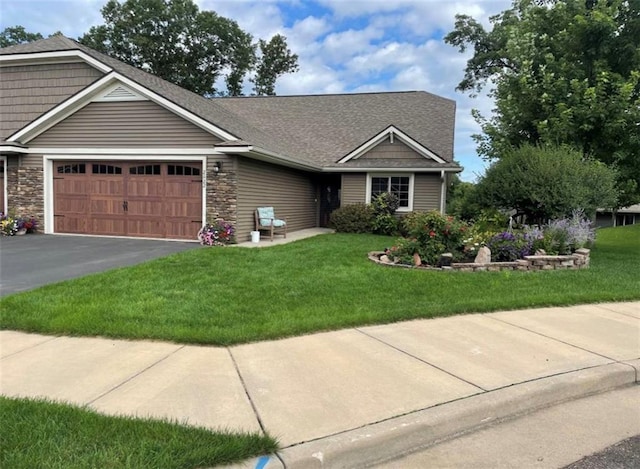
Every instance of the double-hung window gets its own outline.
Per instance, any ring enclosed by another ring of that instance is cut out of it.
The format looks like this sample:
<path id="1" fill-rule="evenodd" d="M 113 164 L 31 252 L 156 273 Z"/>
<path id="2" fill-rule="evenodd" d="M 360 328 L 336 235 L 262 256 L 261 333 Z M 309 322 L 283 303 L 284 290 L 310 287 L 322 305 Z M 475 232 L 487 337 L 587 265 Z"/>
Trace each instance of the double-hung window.
<path id="1" fill-rule="evenodd" d="M 368 177 L 368 185 L 367 202 L 370 203 L 376 196 L 385 192 L 389 192 L 396 195 L 399 199 L 399 206 L 398 211 L 411 211 L 413 208 L 413 175 L 388 175 L 370 174 Z"/>

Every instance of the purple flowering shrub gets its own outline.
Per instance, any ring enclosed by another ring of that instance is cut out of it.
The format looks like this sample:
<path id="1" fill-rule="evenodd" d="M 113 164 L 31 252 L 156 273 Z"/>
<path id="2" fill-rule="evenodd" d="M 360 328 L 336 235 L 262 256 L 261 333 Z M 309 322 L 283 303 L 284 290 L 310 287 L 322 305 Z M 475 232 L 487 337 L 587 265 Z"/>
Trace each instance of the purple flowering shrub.
<path id="1" fill-rule="evenodd" d="M 595 241 L 595 230 L 592 226 L 592 221 L 585 218 L 582 211 L 574 211 L 572 217 L 550 221 L 544 228 L 544 237 L 542 241 L 542 247 L 547 253 L 552 255 L 559 254 L 569 254 L 577 249 L 592 245 Z"/>
<path id="2" fill-rule="evenodd" d="M 217 220 L 213 223 L 205 224 L 197 234 L 201 244 L 211 246 L 221 246 L 235 243 L 235 228 L 229 223 L 222 220 Z"/>
<path id="3" fill-rule="evenodd" d="M 491 260 L 495 262 L 508 262 L 523 258 L 525 256 L 530 255 L 533 244 L 530 240 L 528 240 L 524 233 L 505 232 L 494 235 L 486 244 L 491 251 Z"/>

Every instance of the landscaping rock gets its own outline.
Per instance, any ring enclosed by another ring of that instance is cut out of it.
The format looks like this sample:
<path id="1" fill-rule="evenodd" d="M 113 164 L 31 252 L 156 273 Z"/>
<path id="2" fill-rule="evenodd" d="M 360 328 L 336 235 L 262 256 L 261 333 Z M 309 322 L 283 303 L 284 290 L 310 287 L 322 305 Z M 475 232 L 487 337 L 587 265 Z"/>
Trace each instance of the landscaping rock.
<path id="1" fill-rule="evenodd" d="M 415 266 L 419 266 L 422 265 L 422 261 L 418 253 L 414 253 L 413 258 L 413 262 Z"/>
<path id="2" fill-rule="evenodd" d="M 484 246 L 479 249 L 479 250 L 477 255 L 474 261 L 474 263 L 479 264 L 483 264 L 490 263 L 491 261 L 491 252 L 489 248 L 485 246 Z"/>
<path id="3" fill-rule="evenodd" d="M 387 263 L 391 263 L 391 262 L 390 258 L 386 255 L 382 255 L 381 257 L 380 255 L 380 262 Z"/>
<path id="4" fill-rule="evenodd" d="M 451 253 L 445 253 L 440 256 L 438 263 L 439 268 L 440 267 L 451 266 L 451 265 L 453 261 L 453 254 Z"/>

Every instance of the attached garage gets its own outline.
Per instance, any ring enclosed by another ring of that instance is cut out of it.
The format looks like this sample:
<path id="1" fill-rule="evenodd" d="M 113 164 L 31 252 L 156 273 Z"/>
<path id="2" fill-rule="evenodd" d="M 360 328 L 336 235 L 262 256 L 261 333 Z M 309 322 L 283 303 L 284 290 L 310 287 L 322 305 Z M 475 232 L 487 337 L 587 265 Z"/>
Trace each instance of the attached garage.
<path id="1" fill-rule="evenodd" d="M 201 162 L 169 161 L 69 161 L 59 160 L 53 162 L 53 200 L 54 232 L 63 233 L 179 239 L 195 239 L 202 224 L 203 171 Z"/>

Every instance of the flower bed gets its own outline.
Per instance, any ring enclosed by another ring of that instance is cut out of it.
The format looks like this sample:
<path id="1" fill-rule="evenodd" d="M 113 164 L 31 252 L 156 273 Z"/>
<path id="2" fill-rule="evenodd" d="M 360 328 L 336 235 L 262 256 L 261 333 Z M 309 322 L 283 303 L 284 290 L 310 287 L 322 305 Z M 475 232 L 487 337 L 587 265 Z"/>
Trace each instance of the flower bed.
<path id="1" fill-rule="evenodd" d="M 453 263 L 449 266 L 438 267 L 427 265 L 419 265 L 419 266 L 397 263 L 388 258 L 385 252 L 370 252 L 367 257 L 372 261 L 378 264 L 393 267 L 412 268 L 426 270 L 450 270 L 464 272 L 493 271 L 533 271 L 542 270 L 546 271 L 553 270 L 574 270 L 588 268 L 590 261 L 590 250 L 585 248 L 576 250 L 572 255 L 541 255 L 525 256 L 524 259 L 519 259 L 515 261 L 507 262 L 471 263 Z M 386 257 L 389 260 L 381 260 Z"/>
<path id="2" fill-rule="evenodd" d="M 451 216 L 445 216 L 436 211 L 428 212 L 414 212 L 406 216 L 402 222 L 406 236 L 398 239 L 382 253 L 369 253 L 371 259 L 382 264 L 426 268 L 439 268 L 464 271 L 535 270 L 557 270 L 586 268 L 589 264 L 589 250 L 585 249 L 595 241 L 595 231 L 581 211 L 575 211 L 570 218 L 554 220 L 541 227 L 524 225 L 517 228 L 510 222 L 508 228 L 496 227 L 494 232 L 480 225 L 468 224 Z"/>

